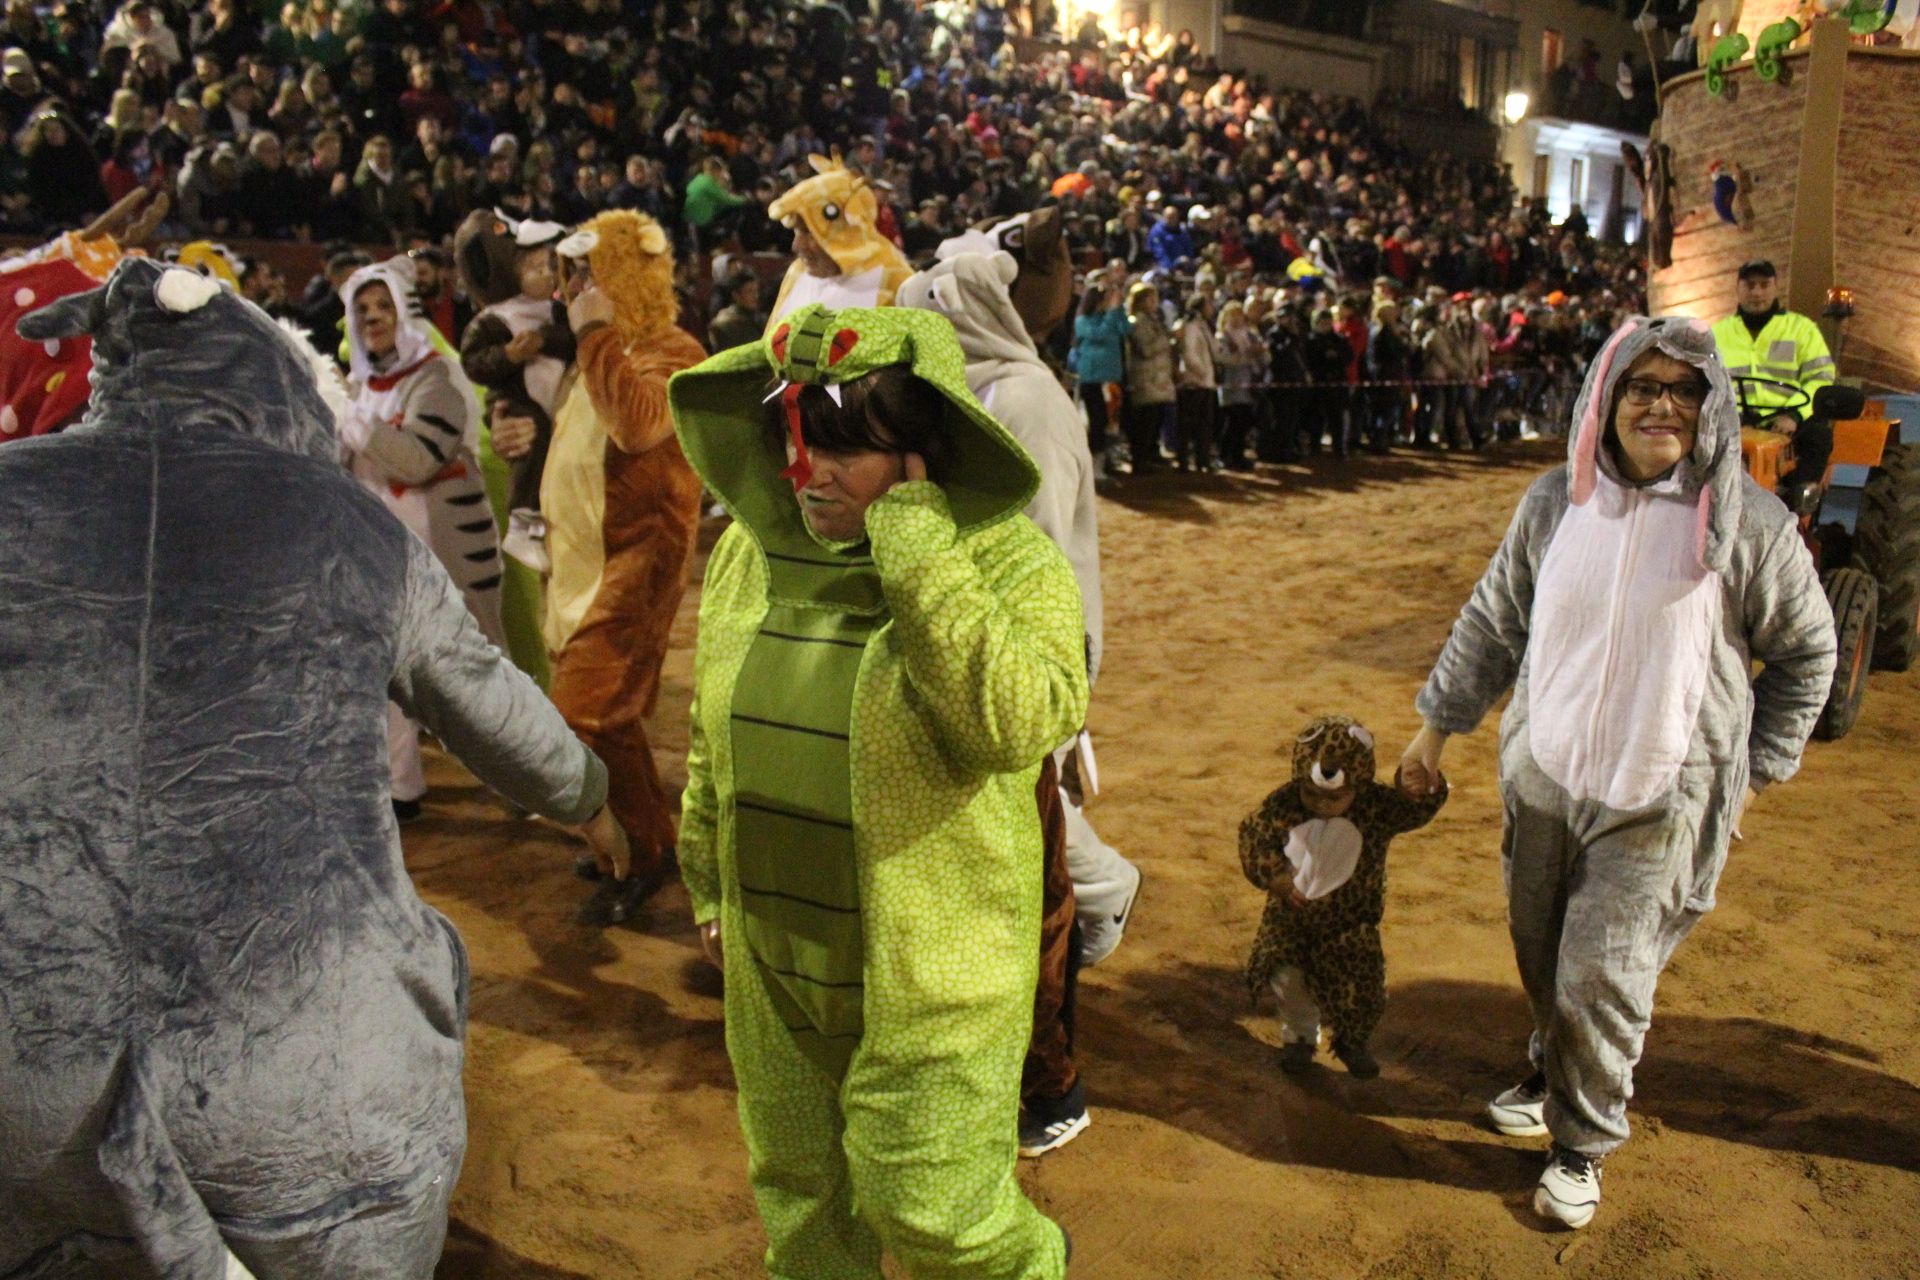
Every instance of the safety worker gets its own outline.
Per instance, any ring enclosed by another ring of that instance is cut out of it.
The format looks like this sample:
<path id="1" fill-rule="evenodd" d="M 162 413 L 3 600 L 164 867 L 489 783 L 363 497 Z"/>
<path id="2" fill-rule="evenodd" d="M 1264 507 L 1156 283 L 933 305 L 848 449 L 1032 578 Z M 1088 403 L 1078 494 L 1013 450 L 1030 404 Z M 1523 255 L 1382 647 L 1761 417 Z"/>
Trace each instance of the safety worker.
<path id="1" fill-rule="evenodd" d="M 1833 445 L 1832 423 L 1813 417 L 1812 398 L 1817 389 L 1835 382 L 1836 365 L 1816 321 L 1781 306 L 1776 268 L 1769 260 L 1753 260 L 1739 267 L 1737 283 L 1737 311 L 1712 326 L 1717 346 L 1741 402 L 1743 424 L 1761 427 L 1793 438 L 1796 464 L 1786 481 L 1790 484 L 1817 484 L 1822 480 Z"/>

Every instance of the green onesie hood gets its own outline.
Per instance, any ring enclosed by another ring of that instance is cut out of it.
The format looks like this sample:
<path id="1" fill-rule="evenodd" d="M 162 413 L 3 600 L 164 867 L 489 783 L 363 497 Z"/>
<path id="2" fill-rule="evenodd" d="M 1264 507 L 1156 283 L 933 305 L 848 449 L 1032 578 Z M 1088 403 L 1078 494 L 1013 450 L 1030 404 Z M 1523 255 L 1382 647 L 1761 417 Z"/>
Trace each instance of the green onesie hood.
<path id="1" fill-rule="evenodd" d="M 1038 467 L 1010 433 L 983 408 L 965 382 L 965 358 L 950 321 L 932 312 L 892 308 L 848 308 L 835 311 L 814 304 L 797 311 L 760 341 L 721 352 L 669 380 L 669 402 L 683 451 L 702 480 L 770 553 L 818 551 L 788 481 L 781 474 L 787 462 L 769 447 L 766 423 L 780 407 L 768 394 L 785 382 L 831 385 L 850 382 L 888 365 L 903 364 L 942 393 L 948 403 L 944 427 L 954 446 L 952 471 L 940 483 L 957 528 L 964 534 L 993 525 L 1023 510 L 1039 486 Z"/>

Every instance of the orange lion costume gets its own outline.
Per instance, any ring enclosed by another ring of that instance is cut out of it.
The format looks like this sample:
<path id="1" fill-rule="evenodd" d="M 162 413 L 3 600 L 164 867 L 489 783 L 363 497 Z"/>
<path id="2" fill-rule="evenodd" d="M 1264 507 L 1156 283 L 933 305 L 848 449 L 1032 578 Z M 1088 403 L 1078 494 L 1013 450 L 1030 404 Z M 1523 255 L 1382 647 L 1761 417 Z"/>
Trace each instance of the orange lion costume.
<path id="1" fill-rule="evenodd" d="M 682 454 L 666 404 L 668 377 L 705 359 L 703 347 L 678 326 L 670 240 L 653 219 L 629 210 L 602 212 L 558 246 L 570 270 L 586 269 L 614 306 L 614 320 L 578 330 L 576 364 L 560 394 L 541 489 L 551 563 L 543 631 L 553 662 L 551 697 L 575 733 L 607 763 L 610 809 L 632 842 L 633 870 L 626 883 L 603 882 L 581 912 L 586 923 L 619 923 L 674 872 L 675 830 L 642 721 L 653 710 L 671 625 L 689 578 L 700 507 L 701 483 Z"/>
<path id="2" fill-rule="evenodd" d="M 783 280 L 765 331 L 771 334 L 780 319 L 812 302 L 830 309 L 891 306 L 896 290 L 913 272 L 898 247 L 878 229 L 878 202 L 867 180 L 835 158 L 810 155 L 815 176 L 794 185 L 769 205 L 769 216 L 790 230 L 802 223 L 839 269 L 835 276 L 811 275 L 804 260 L 796 257 Z"/>

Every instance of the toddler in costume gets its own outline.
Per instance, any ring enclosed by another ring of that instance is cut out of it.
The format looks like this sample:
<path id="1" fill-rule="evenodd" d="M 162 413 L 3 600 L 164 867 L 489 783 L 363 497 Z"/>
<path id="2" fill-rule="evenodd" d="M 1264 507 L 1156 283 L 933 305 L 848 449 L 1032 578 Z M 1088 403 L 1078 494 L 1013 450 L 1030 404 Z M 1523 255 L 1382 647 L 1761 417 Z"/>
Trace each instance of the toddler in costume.
<path id="1" fill-rule="evenodd" d="M 1379 931 L 1384 902 L 1387 846 L 1394 836 L 1427 824 L 1445 802 L 1447 789 L 1443 779 L 1428 796 L 1415 798 L 1399 787 L 1376 783 L 1373 736 L 1347 716 L 1323 716 L 1310 723 L 1292 745 L 1292 779 L 1271 794 L 1240 826 L 1240 856 L 1246 876 L 1270 895 L 1249 961 L 1247 980 L 1254 1000 L 1270 984 L 1280 1002 L 1283 1043 L 1281 1066 L 1288 1072 L 1300 1072 L 1312 1063 L 1323 1017 L 1331 1026 L 1333 1051 L 1355 1077 L 1374 1078 L 1380 1071 L 1367 1046 L 1385 1008 L 1385 961 Z"/>
<path id="2" fill-rule="evenodd" d="M 471 381 L 488 389 L 492 403 L 534 421 L 537 434 L 531 451 L 510 463 L 509 528 L 502 550 L 544 574 L 551 566 L 544 544 L 544 524 L 539 515 L 541 482 L 563 378 L 576 353 L 575 339 L 563 305 L 556 300 L 558 269 L 555 247 L 567 229 L 552 222 L 517 221 L 499 213 L 478 210 L 468 216 L 456 236 L 456 256 L 469 297 L 487 304 L 471 321 L 461 339 L 461 367 Z"/>

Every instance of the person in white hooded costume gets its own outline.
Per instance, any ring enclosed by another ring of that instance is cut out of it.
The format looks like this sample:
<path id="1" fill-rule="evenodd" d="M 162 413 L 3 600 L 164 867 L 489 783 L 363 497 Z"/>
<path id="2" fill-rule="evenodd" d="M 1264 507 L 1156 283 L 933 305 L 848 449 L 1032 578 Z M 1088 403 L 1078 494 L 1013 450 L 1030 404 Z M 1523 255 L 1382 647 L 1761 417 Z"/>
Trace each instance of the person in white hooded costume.
<path id="1" fill-rule="evenodd" d="M 413 532 L 430 547 L 455 582 L 486 639 L 505 650 L 500 598 L 502 575 L 497 534 L 477 457 L 479 414 L 477 395 L 454 361 L 435 348 L 427 319 L 418 311 L 409 260 L 396 258 L 356 270 L 341 289 L 349 345 L 351 406 L 341 420 L 340 433 L 347 466 Z M 403 817 L 415 814 L 426 789 L 416 727 L 397 707 L 389 706 L 389 750 L 395 808 Z"/>
<path id="2" fill-rule="evenodd" d="M 1505 816 L 1502 853 L 1516 961 L 1533 1012 L 1533 1078 L 1499 1095 L 1487 1110 L 1496 1128 L 1511 1135 L 1551 1134 L 1552 1150 L 1534 1199 L 1536 1212 L 1574 1228 L 1587 1224 L 1600 1202 L 1600 1160 L 1626 1141 L 1633 1072 L 1651 1019 L 1655 982 L 1675 948 L 1712 905 L 1729 844 L 1753 790 L 1791 777 L 1826 698 L 1836 655 L 1832 615 L 1792 515 L 1742 471 L 1737 403 L 1708 328 L 1688 317 L 1629 320 L 1595 359 L 1575 412 L 1568 462 L 1532 484 L 1416 702 L 1425 724 L 1401 760 L 1414 787 L 1436 782 L 1445 738 L 1473 730 L 1508 688 L 1514 691 L 1500 730 L 1500 790 Z"/>

